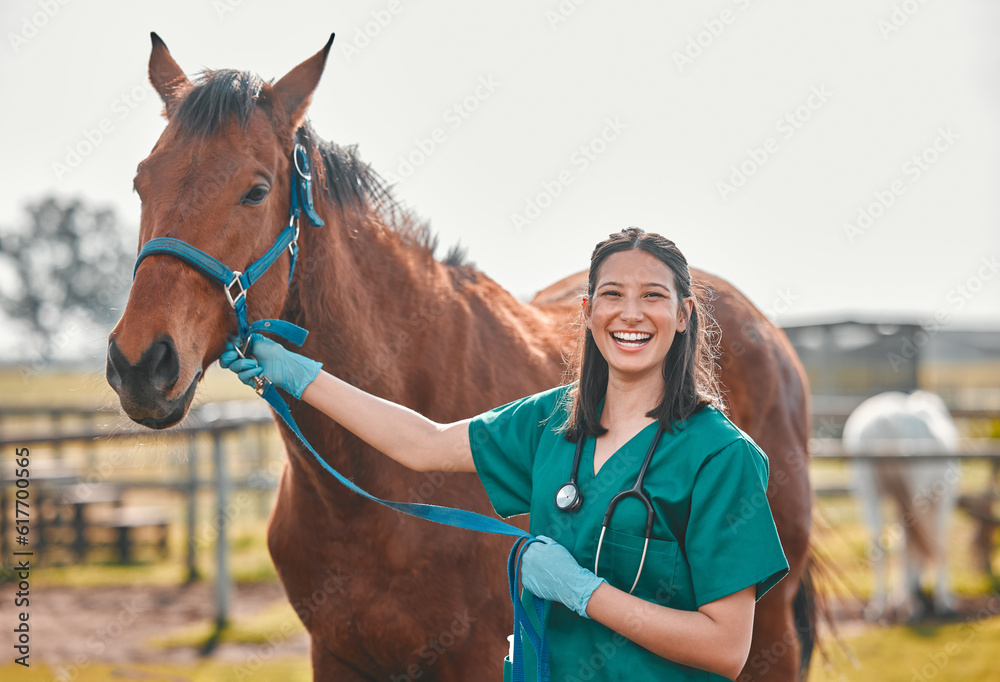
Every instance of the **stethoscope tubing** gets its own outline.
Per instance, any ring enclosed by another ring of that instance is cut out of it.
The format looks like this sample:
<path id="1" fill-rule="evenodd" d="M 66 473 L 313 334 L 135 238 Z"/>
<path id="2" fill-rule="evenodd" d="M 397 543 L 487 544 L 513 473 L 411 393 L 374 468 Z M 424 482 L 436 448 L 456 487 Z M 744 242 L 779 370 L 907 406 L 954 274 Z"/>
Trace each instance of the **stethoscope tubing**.
<path id="1" fill-rule="evenodd" d="M 642 488 L 651 459 L 664 430 L 662 423 L 658 427 L 633 486 L 616 494 L 609 503 L 603 519 L 601 532 L 595 556 L 594 573 L 598 573 L 600 556 L 605 535 L 614 511 L 621 500 L 627 497 L 635 497 L 645 505 L 647 513 L 645 538 L 639 568 L 629 594 L 633 592 L 638 583 L 646 558 L 655 515 L 651 501 Z M 577 484 L 579 465 L 584 438 L 582 436 L 577 440 L 570 480 L 560 488 L 556 496 L 556 507 L 564 511 L 574 511 L 582 505 L 582 497 Z M 570 497 L 563 503 L 562 492 L 568 489 Z"/>

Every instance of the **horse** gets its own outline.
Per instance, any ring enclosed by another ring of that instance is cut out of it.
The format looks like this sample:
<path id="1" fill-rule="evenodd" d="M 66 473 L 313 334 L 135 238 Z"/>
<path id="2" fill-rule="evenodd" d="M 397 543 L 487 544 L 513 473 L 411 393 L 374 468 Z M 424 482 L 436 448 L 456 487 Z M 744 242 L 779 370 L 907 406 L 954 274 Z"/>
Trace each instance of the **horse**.
<path id="1" fill-rule="evenodd" d="M 950 591 L 947 567 L 947 536 L 950 519 L 956 503 L 955 490 L 960 471 L 957 460 L 944 458 L 914 461 L 920 454 L 956 453 L 959 440 L 958 431 L 943 400 L 933 393 L 918 390 L 908 394 L 896 391 L 885 392 L 867 399 L 851 412 L 845 424 L 842 436 L 843 449 L 849 456 L 861 453 L 898 456 L 899 460 L 856 460 L 851 462 L 852 486 L 873 539 L 865 558 L 874 563 L 876 583 L 864 615 L 873 620 L 888 618 L 894 610 L 899 617 L 915 621 L 928 617 L 948 618 L 954 616 L 954 598 Z M 884 499 L 891 499 L 897 507 L 900 522 L 891 526 L 900 541 L 904 570 L 904 584 L 890 600 L 888 592 L 888 552 L 882 539 L 884 528 L 881 506 Z M 925 602 L 921 584 L 924 573 L 932 570 L 936 576 L 929 604 Z"/>
<path id="2" fill-rule="evenodd" d="M 400 205 L 355 148 L 321 140 L 305 117 L 333 41 L 274 83 L 235 69 L 207 71 L 190 81 L 160 38 L 153 33 L 148 77 L 164 103 L 165 128 L 149 155 L 139 164 L 134 183 L 142 203 L 138 247 L 159 236 L 180 239 L 231 265 L 249 264 L 266 252 L 288 223 L 295 148 L 300 143 L 312 166 L 316 211 L 324 226 L 301 225 L 296 268 L 282 255 L 249 292 L 225 291 L 183 261 L 162 254 L 146 257 L 136 269 L 126 308 L 108 340 L 107 379 L 129 418 L 152 429 L 168 428 L 184 419 L 202 377 L 238 328 L 228 297 L 244 297 L 252 319 L 281 318 L 311 330 L 300 352 L 322 361 L 325 369 L 378 396 L 406 405 L 439 422 L 452 422 L 561 383 L 565 370 L 566 326 L 580 314 L 579 295 L 567 289 L 539 305 L 521 302 L 454 252 L 442 260 L 435 258 L 436 239 L 426 224 Z M 513 623 L 504 560 L 511 541 L 411 519 L 348 493 L 329 477 L 283 424 L 278 423 L 287 454 L 267 532 L 268 548 L 289 600 L 308 631 L 315 680 L 440 680 L 498 679 Z M 718 364 L 732 419 L 755 438 L 771 458 L 767 500 L 748 500 L 744 515 L 770 504 L 790 566 L 790 575 L 759 601 L 752 648 L 743 680 L 798 680 L 801 626 L 791 612 L 806 567 L 811 495 L 807 473 L 808 393 L 804 372 L 786 338 L 729 283 L 698 271 L 699 286 L 710 292 L 723 336 Z M 485 491 L 474 475 L 454 472 L 412 472 L 379 453 L 307 405 L 296 401 L 290 408 L 303 433 L 330 464 L 377 497 L 458 507 L 493 515 Z"/>

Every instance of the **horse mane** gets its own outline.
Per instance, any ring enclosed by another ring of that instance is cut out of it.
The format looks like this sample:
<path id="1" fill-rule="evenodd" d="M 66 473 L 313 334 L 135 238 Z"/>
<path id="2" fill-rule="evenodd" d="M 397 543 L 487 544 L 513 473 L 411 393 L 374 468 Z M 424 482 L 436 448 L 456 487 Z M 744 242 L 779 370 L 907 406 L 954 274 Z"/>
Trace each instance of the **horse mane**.
<path id="1" fill-rule="evenodd" d="M 200 73 L 187 91 L 183 93 L 183 98 L 172 116 L 185 134 L 204 138 L 211 136 L 235 116 L 243 130 L 247 129 L 265 83 L 260 77 L 252 73 L 230 69 L 206 70 Z"/>
<path id="2" fill-rule="evenodd" d="M 307 121 L 297 130 L 310 158 L 320 157 L 327 200 L 335 207 L 339 207 L 344 217 L 364 221 L 366 215 L 375 219 L 367 221 L 371 227 L 394 234 L 402 243 L 414 247 L 434 260 L 439 243 L 439 236 L 431 230 L 428 222 L 419 218 L 394 197 L 392 189 L 371 166 L 360 158 L 356 145 L 344 146 L 320 138 Z M 172 118 L 186 135 L 204 138 L 214 134 L 234 118 L 244 130 L 248 129 L 251 118 L 258 104 L 266 100 L 265 81 L 253 73 L 229 69 L 201 71 L 185 93 Z M 467 269 L 473 267 L 464 248 L 457 244 L 449 249 L 442 263 L 452 268 Z"/>

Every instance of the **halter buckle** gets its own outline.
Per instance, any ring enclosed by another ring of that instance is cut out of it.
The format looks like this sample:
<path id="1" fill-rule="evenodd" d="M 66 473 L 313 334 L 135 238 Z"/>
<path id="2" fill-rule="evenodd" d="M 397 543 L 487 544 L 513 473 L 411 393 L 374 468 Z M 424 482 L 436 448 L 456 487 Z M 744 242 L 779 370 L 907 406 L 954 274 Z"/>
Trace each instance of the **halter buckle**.
<path id="1" fill-rule="evenodd" d="M 255 386 L 254 390 L 257 395 L 262 397 L 268 383 L 270 383 L 266 378 L 261 376 L 254 377 Z"/>
<path id="2" fill-rule="evenodd" d="M 287 247 L 292 258 L 296 256 L 295 250 L 297 246 L 297 242 L 300 234 L 300 230 L 297 210 L 292 215 L 289 222 L 289 226 L 295 225 L 295 232 L 293 238 Z"/>
<path id="3" fill-rule="evenodd" d="M 240 278 L 243 273 L 239 271 L 233 271 L 234 279 L 223 287 L 225 294 L 231 306 L 235 309 L 238 301 L 246 296 L 246 288 L 244 287 Z M 234 295 L 232 290 L 235 285 L 239 285 L 239 291 Z"/>
<path id="4" fill-rule="evenodd" d="M 248 356 L 251 340 L 249 335 L 244 342 L 240 343 L 238 338 L 234 340 L 234 347 L 237 353 L 240 357 L 245 359 L 252 356 Z M 258 396 L 263 396 L 266 386 L 271 383 L 265 376 L 255 376 L 254 381 L 255 385 L 254 390 Z"/>

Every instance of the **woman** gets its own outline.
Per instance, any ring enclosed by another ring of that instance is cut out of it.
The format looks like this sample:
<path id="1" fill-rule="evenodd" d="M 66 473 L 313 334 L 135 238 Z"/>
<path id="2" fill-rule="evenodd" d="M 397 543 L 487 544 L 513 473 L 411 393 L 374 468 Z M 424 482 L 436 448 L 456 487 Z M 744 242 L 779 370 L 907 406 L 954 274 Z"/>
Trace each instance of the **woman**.
<path id="1" fill-rule="evenodd" d="M 576 381 L 452 424 L 437 424 L 404 407 L 370 395 L 320 370 L 320 364 L 257 336 L 250 350 L 257 359 L 241 359 L 231 347 L 221 360 L 248 385 L 259 375 L 316 407 L 385 454 L 417 471 L 446 470 L 477 472 L 498 515 L 505 517 L 531 512 L 530 531 L 544 541 L 525 550 L 521 577 L 525 590 L 546 600 L 546 624 L 553 680 L 600 679 L 700 680 L 737 677 L 749 653 L 755 602 L 789 570 L 769 510 L 752 504 L 767 486 L 767 459 L 758 447 L 721 413 L 705 331 L 705 315 L 692 294 L 688 263 L 671 240 L 630 227 L 598 244 L 593 254 L 583 312 L 585 331 Z M 529 673 L 534 666 L 530 644 L 524 650 Z M 639 492 L 613 501 L 617 494 L 633 488 Z"/>

